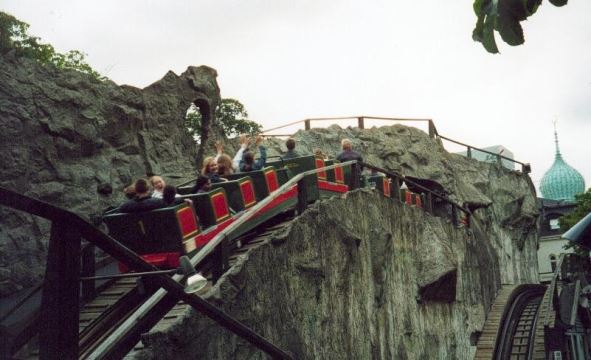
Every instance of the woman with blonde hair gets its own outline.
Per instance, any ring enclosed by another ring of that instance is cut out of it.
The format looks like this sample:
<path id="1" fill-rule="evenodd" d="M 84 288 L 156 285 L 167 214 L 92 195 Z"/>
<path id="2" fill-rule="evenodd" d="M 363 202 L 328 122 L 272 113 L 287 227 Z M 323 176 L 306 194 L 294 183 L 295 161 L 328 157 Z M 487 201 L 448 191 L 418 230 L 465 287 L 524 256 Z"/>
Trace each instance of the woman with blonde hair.
<path id="1" fill-rule="evenodd" d="M 212 183 L 222 182 L 223 181 L 227 181 L 227 180 L 220 177 L 218 171 L 218 163 L 216 162 L 214 157 L 206 157 L 203 162 L 203 166 L 201 171 L 201 175 L 208 177 Z"/>

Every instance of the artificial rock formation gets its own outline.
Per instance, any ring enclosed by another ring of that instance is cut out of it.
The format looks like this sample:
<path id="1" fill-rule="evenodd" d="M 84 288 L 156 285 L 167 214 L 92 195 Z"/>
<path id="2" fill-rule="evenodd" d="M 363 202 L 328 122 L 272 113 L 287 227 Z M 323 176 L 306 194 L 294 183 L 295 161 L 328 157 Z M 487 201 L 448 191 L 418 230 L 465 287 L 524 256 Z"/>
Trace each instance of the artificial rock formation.
<path id="1" fill-rule="evenodd" d="M 309 154 L 317 146 L 330 155 L 336 155 L 342 137 L 349 137 L 368 163 L 415 177 L 431 179 L 443 185 L 455 201 L 481 208 L 475 210 L 471 229 L 453 227 L 444 211 L 439 218 L 364 189 L 315 204 L 281 233 L 274 234 L 265 244 L 246 253 L 205 297 L 300 359 L 325 358 L 469 358 L 474 350 L 470 343 L 471 334 L 480 330 L 500 284 L 537 282 L 535 192 L 528 175 L 447 153 L 439 143 L 420 130 L 399 125 L 364 130 L 334 127 L 297 133 L 298 151 Z M 180 77 L 170 72 L 161 80 L 143 90 L 99 81 L 71 71 L 64 72 L 8 55 L 0 58 L 0 138 L 4 153 L 1 165 L 0 185 L 67 208 L 89 217 L 123 200 L 121 189 L 135 178 L 153 172 L 173 178 L 193 173 L 196 147 L 183 127 L 184 113 L 192 102 L 199 104 L 207 122 L 220 99 L 214 69 L 189 67 Z M 144 337 L 146 348 L 129 356 L 140 358 L 264 358 L 255 348 L 189 310 L 180 322 L 171 326 L 158 326 Z M 0 207 L 0 294 L 9 294 L 42 275 L 48 223 Z M 283 152 L 281 140 L 267 140 L 271 155 Z"/>
<path id="2" fill-rule="evenodd" d="M 220 100 L 215 70 L 207 67 L 190 67 L 180 76 L 170 71 L 160 80 L 143 89 L 117 85 L 111 81 L 102 82 L 75 71 L 63 71 L 50 66 L 42 66 L 32 60 L 17 58 L 9 54 L 0 57 L 0 141 L 3 155 L 0 159 L 0 186 L 64 207 L 89 217 L 124 200 L 122 189 L 137 178 L 149 174 L 161 174 L 168 178 L 180 177 L 195 172 L 195 158 L 198 152 L 197 146 L 183 126 L 186 111 L 192 103 L 198 105 L 206 122 L 213 120 L 213 111 Z M 49 225 L 43 220 L 0 207 L 0 296 L 7 295 L 38 282 L 43 274 Z"/>
<path id="3" fill-rule="evenodd" d="M 454 228 L 445 212 L 438 217 L 364 189 L 317 203 L 280 233 L 276 233 L 260 247 L 249 250 L 204 297 L 246 324 L 298 359 L 403 359 L 467 359 L 473 356 L 475 348 L 469 340 L 482 329 L 488 311 L 502 283 L 537 283 L 537 235 L 533 226 L 536 216 L 535 193 L 528 175 L 498 166 L 447 153 L 438 142 L 417 129 L 397 125 L 365 130 L 334 127 L 297 133 L 298 151 L 304 155 L 317 146 L 332 156 L 338 151 L 340 138 L 348 137 L 364 155 L 367 162 L 412 176 L 439 181 L 456 201 L 485 206 L 475 210 L 471 228 Z M 239 359 L 266 358 L 247 343 L 192 310 L 187 310 L 182 319 L 173 325 L 161 324 L 144 336 L 145 349 L 129 356 L 140 359 L 235 358 Z M 270 154 L 278 154 L 285 150 L 280 140 L 269 140 Z"/>

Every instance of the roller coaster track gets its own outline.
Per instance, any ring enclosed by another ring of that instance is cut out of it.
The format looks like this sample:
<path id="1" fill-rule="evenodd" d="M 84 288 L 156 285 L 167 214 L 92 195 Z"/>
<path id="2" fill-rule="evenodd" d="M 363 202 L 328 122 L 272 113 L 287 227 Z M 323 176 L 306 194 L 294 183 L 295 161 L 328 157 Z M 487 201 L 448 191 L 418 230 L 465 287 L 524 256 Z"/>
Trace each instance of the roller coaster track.
<path id="1" fill-rule="evenodd" d="M 506 285 L 502 287 L 489 313 L 477 346 L 475 359 L 493 359 L 497 360 L 506 359 L 524 360 L 539 359 L 544 359 L 543 317 L 547 310 L 546 307 L 547 301 L 542 301 L 547 288 L 541 285 L 525 284 L 523 285 Z"/>
<path id="2" fill-rule="evenodd" d="M 92 301 L 83 306 L 80 313 L 80 337 L 79 346 L 81 359 L 92 358 L 96 357 L 98 347 L 146 301 L 154 291 L 140 291 L 136 283 L 137 278 L 125 278 L 115 282 L 104 290 Z M 185 312 L 190 305 L 164 298 L 142 318 L 142 324 L 132 330 L 132 334 L 120 339 L 124 342 L 116 343 L 109 342 L 109 349 L 100 351 L 101 357 L 110 358 L 117 358 L 122 357 L 140 341 L 141 334 L 156 325 L 165 326 L 175 322 L 178 316 Z M 236 262 L 237 258 L 251 249 L 260 246 L 272 233 L 284 227 L 291 222 L 292 218 L 284 215 L 273 219 L 262 225 L 255 230 L 239 238 L 239 246 L 232 247 L 229 256 L 230 267 Z M 209 262 L 205 263 L 200 269 L 209 280 L 212 276 Z"/>

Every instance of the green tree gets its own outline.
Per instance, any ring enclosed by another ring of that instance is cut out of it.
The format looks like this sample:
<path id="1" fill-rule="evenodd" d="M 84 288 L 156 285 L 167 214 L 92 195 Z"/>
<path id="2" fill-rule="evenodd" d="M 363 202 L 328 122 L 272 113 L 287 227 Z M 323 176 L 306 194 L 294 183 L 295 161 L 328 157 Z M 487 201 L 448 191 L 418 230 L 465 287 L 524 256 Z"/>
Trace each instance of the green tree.
<path id="1" fill-rule="evenodd" d="M 591 212 L 591 187 L 586 192 L 575 196 L 577 204 L 574 210 L 570 213 L 561 217 L 560 220 L 561 228 L 567 230 L 571 228 L 579 221 L 584 217 Z"/>
<path id="2" fill-rule="evenodd" d="M 52 45 L 42 43 L 40 38 L 28 35 L 28 24 L 17 19 L 13 16 L 4 12 L 0 12 L 0 53 L 4 54 L 14 50 L 17 56 L 33 59 L 44 64 L 52 64 L 61 69 L 72 69 L 92 76 L 97 79 L 102 80 L 107 79 L 91 68 L 85 60 L 85 54 L 77 50 L 72 50 L 62 54 L 56 51 Z"/>
<path id="3" fill-rule="evenodd" d="M 257 123 L 248 119 L 248 114 L 243 104 L 234 99 L 229 98 L 221 100 L 215 111 L 216 122 L 221 125 L 224 136 L 230 138 L 242 133 L 255 134 L 261 131 L 262 127 Z M 199 137 L 201 126 L 201 115 L 195 106 L 191 106 L 186 115 L 186 126 L 195 139 L 199 141 Z"/>
<path id="4" fill-rule="evenodd" d="M 520 22 L 525 20 L 536 12 L 538 8 L 542 3 L 542 0 L 475 0 L 473 6 L 474 11 L 477 17 L 477 22 L 473 34 L 473 39 L 481 43 L 488 52 L 493 53 L 498 53 L 494 32 L 497 31 L 501 37 L 503 41 L 510 45 L 515 46 L 520 45 L 524 43 L 524 36 L 522 27 Z M 558 7 L 566 5 L 568 0 L 549 0 L 549 2 Z"/>
<path id="5" fill-rule="evenodd" d="M 591 187 L 586 192 L 575 196 L 577 204 L 574 210 L 570 213 L 561 217 L 560 217 L 559 221 L 562 229 L 566 231 L 573 227 L 577 223 L 584 217 L 591 212 Z M 572 242 L 568 242 L 563 248 L 568 249 L 573 248 L 575 252 L 581 256 L 587 256 L 588 252 L 589 251 Z"/>

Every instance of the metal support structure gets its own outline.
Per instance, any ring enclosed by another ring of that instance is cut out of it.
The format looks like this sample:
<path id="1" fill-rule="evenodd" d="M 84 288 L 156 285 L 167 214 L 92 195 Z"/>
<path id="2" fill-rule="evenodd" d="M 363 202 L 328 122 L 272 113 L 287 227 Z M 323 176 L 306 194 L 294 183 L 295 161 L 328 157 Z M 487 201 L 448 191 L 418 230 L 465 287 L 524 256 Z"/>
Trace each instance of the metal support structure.
<path id="1" fill-rule="evenodd" d="M 91 278 L 95 276 L 95 246 L 90 243 L 85 245 L 82 249 L 81 272 L 81 277 Z M 81 285 L 82 289 L 82 297 L 83 301 L 89 301 L 95 297 L 95 279 L 88 279 L 82 281 Z"/>
<path id="2" fill-rule="evenodd" d="M 310 130 L 311 128 L 311 121 L 308 119 L 304 121 L 305 126 L 305 130 Z"/>
<path id="3" fill-rule="evenodd" d="M 364 117 L 358 117 L 358 128 L 360 129 L 364 129 Z"/>
<path id="4" fill-rule="evenodd" d="M 467 156 L 468 158 L 472 158 L 472 153 L 471 149 L 472 150 L 471 146 L 468 146 L 467 149 Z"/>
<path id="5" fill-rule="evenodd" d="M 298 214 L 301 214 L 306 210 L 307 206 L 307 196 L 306 177 L 303 177 L 302 179 L 298 181 L 297 186 L 298 190 L 297 203 L 297 210 Z"/>
<path id="6" fill-rule="evenodd" d="M 216 322 L 249 342 L 275 359 L 294 359 L 291 355 L 274 345 L 266 339 L 249 328 L 220 309 L 211 304 L 197 295 L 185 293 L 183 288 L 180 284 L 169 277 L 158 276 L 159 285 L 168 291 L 172 295 L 188 304 L 201 313 L 204 314 Z"/>
<path id="7" fill-rule="evenodd" d="M 47 258 L 46 270 L 43 288 L 40 333 L 39 339 L 40 343 L 39 359 L 78 359 L 79 289 L 80 260 L 81 246 L 81 238 L 76 226 L 65 220 L 59 221 L 54 221 L 52 225 Z"/>
<path id="8" fill-rule="evenodd" d="M 85 239 L 97 246 L 117 260 L 124 262 L 132 269 L 139 271 L 159 271 L 156 267 L 147 263 L 135 253 L 125 247 L 78 215 L 63 209 L 0 187 L 0 205 L 6 206 L 48 219 L 52 222 L 41 308 L 40 343 L 40 359 L 79 359 L 79 307 L 81 238 Z M 164 297 L 168 290 L 169 309 L 181 299 L 222 326 L 243 338 L 275 359 L 292 359 L 291 355 L 272 344 L 266 339 L 213 305 L 195 295 L 186 294 L 182 285 L 175 281 L 181 279 L 183 275 L 176 275 L 172 278 L 167 275 L 149 276 L 166 290 L 160 289 L 159 293 Z M 93 353 L 99 350 L 104 351 L 105 342 L 111 340 L 114 334 L 119 341 L 129 340 L 129 334 L 117 328 Z M 255 206 L 262 206 L 270 201 L 276 193 Z M 148 299 L 137 312 L 150 307 Z M 153 314 L 148 312 L 142 320 L 143 324 Z M 130 319 L 137 325 L 138 318 Z M 214 242 L 219 245 L 224 238 Z M 135 339 L 133 345 L 140 339 Z M 245 216 L 243 221 L 250 217 Z"/>

